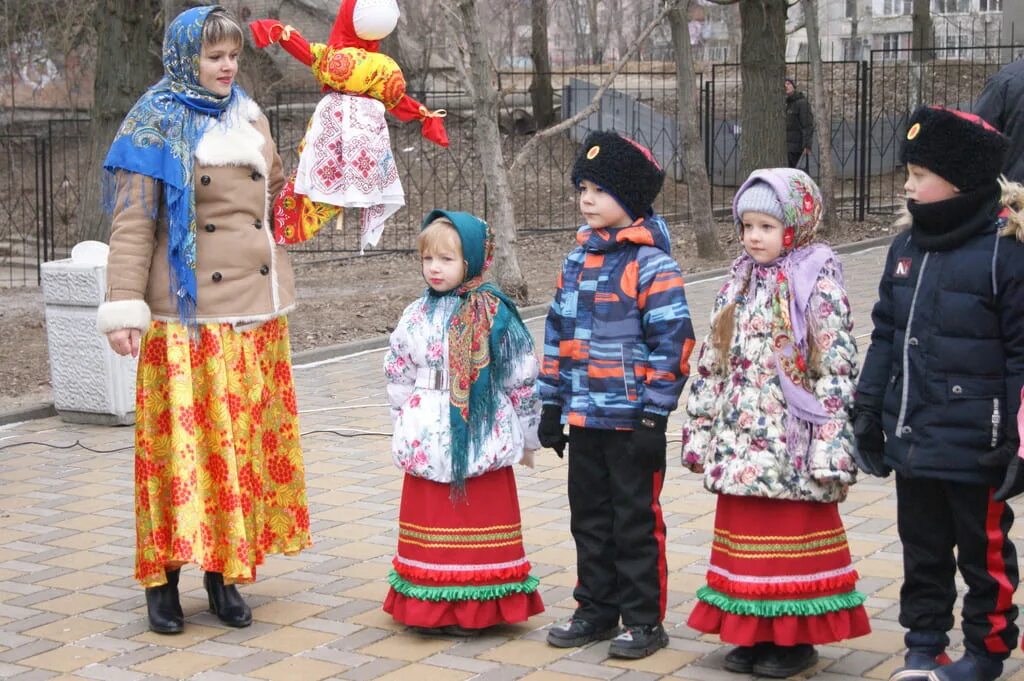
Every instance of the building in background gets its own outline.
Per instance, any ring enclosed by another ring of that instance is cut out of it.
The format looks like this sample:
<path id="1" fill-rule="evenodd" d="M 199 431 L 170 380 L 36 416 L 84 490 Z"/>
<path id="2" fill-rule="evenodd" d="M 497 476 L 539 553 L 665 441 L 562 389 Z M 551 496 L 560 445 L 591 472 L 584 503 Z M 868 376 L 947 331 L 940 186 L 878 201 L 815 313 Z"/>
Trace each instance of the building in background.
<path id="1" fill-rule="evenodd" d="M 880 53 L 882 59 L 909 59 L 909 53 L 900 51 L 911 48 L 912 22 L 912 0 L 819 0 L 819 18 L 823 57 L 828 60 L 867 60 L 872 50 Z M 1024 4 L 1018 0 L 931 0 L 931 14 L 938 59 L 955 59 L 967 56 L 966 52 L 977 52 L 976 48 L 1008 43 L 1010 37 L 1003 28 L 1013 26 L 1008 14 L 1004 16 L 1004 6 L 1014 5 L 1013 13 L 1024 13 Z M 801 27 L 790 35 L 787 47 L 787 61 L 803 61 L 807 55 L 806 31 Z M 798 5 L 791 8 L 789 26 L 793 28 L 802 24 L 802 16 Z M 1024 17 L 1016 17 L 1016 42 L 1024 42 Z"/>

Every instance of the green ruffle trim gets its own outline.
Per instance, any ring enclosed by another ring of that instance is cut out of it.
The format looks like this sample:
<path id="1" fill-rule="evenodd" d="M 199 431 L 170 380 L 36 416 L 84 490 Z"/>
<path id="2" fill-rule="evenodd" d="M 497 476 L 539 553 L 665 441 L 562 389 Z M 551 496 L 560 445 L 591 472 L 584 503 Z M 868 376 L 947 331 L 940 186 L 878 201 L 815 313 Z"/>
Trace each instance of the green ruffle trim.
<path id="1" fill-rule="evenodd" d="M 417 585 L 405 580 L 393 570 L 389 573 L 388 580 L 391 587 L 399 594 L 420 600 L 435 602 L 445 601 L 449 602 L 471 600 L 483 601 L 499 599 L 509 595 L 518 593 L 527 594 L 535 592 L 539 585 L 539 579 L 530 575 L 520 582 L 479 586 L 467 585 L 437 587 Z"/>
<path id="2" fill-rule="evenodd" d="M 704 585 L 697 592 L 698 599 L 727 613 L 763 617 L 775 617 L 791 615 L 805 616 L 822 615 L 861 606 L 867 598 L 863 593 L 856 591 L 824 597 L 792 600 L 751 600 L 734 598 Z"/>

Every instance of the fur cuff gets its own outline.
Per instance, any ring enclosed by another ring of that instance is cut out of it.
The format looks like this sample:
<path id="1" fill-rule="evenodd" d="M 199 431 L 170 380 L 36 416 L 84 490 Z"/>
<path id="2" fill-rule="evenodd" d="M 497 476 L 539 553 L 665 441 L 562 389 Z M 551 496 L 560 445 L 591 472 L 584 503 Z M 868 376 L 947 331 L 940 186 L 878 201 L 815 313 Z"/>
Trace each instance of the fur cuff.
<path id="1" fill-rule="evenodd" d="M 147 303 L 142 300 L 136 299 L 105 302 L 98 307 L 97 322 L 97 328 L 100 333 L 105 334 L 122 329 L 139 329 L 142 333 L 147 330 L 151 321 L 150 309 Z"/>

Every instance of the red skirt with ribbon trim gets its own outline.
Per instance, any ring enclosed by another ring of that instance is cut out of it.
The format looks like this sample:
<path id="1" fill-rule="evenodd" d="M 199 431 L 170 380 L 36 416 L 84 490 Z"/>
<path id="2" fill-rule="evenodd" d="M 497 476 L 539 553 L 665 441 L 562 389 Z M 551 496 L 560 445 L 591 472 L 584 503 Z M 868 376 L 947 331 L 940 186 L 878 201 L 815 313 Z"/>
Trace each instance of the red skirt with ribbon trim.
<path id="1" fill-rule="evenodd" d="M 391 586 L 383 607 L 398 621 L 410 626 L 425 627 L 460 626 L 467 629 L 478 629 L 504 623 L 520 622 L 545 610 L 538 589 L 539 580 L 531 576 L 522 541 L 521 518 L 513 468 L 506 467 L 466 480 L 465 498 L 452 501 L 450 485 L 431 481 L 406 474 L 404 481 L 400 507 L 398 548 L 389 579 Z"/>
<path id="2" fill-rule="evenodd" d="M 718 634 L 723 641 L 748 647 L 760 642 L 773 642 L 779 645 L 826 644 L 867 634 L 871 631 L 863 604 L 866 597 L 855 589 L 858 574 L 854 571 L 838 504 L 720 495 L 717 503 L 714 538 L 706 585 L 697 591 L 698 601 L 688 620 L 688 625 L 701 632 Z"/>

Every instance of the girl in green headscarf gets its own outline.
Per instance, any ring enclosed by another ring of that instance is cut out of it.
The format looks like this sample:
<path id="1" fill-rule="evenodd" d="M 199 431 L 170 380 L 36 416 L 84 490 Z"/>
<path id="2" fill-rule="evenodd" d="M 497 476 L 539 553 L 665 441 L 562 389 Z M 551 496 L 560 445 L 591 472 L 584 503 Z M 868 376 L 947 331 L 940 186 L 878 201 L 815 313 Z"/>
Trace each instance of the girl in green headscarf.
<path id="1" fill-rule="evenodd" d="M 496 624 L 521 621 L 544 610 L 522 543 L 520 511 L 512 466 L 540 446 L 535 437 L 541 408 L 533 390 L 538 368 L 531 338 L 513 302 L 492 283 L 483 283 L 483 274 L 491 263 L 492 241 L 487 224 L 469 213 L 435 210 L 426 217 L 418 243 L 427 291 L 406 309 L 393 334 L 384 366 L 394 425 L 392 452 L 396 465 L 406 473 L 400 507 L 398 548 L 384 609 L 399 621 L 425 633 L 465 635 Z"/>

